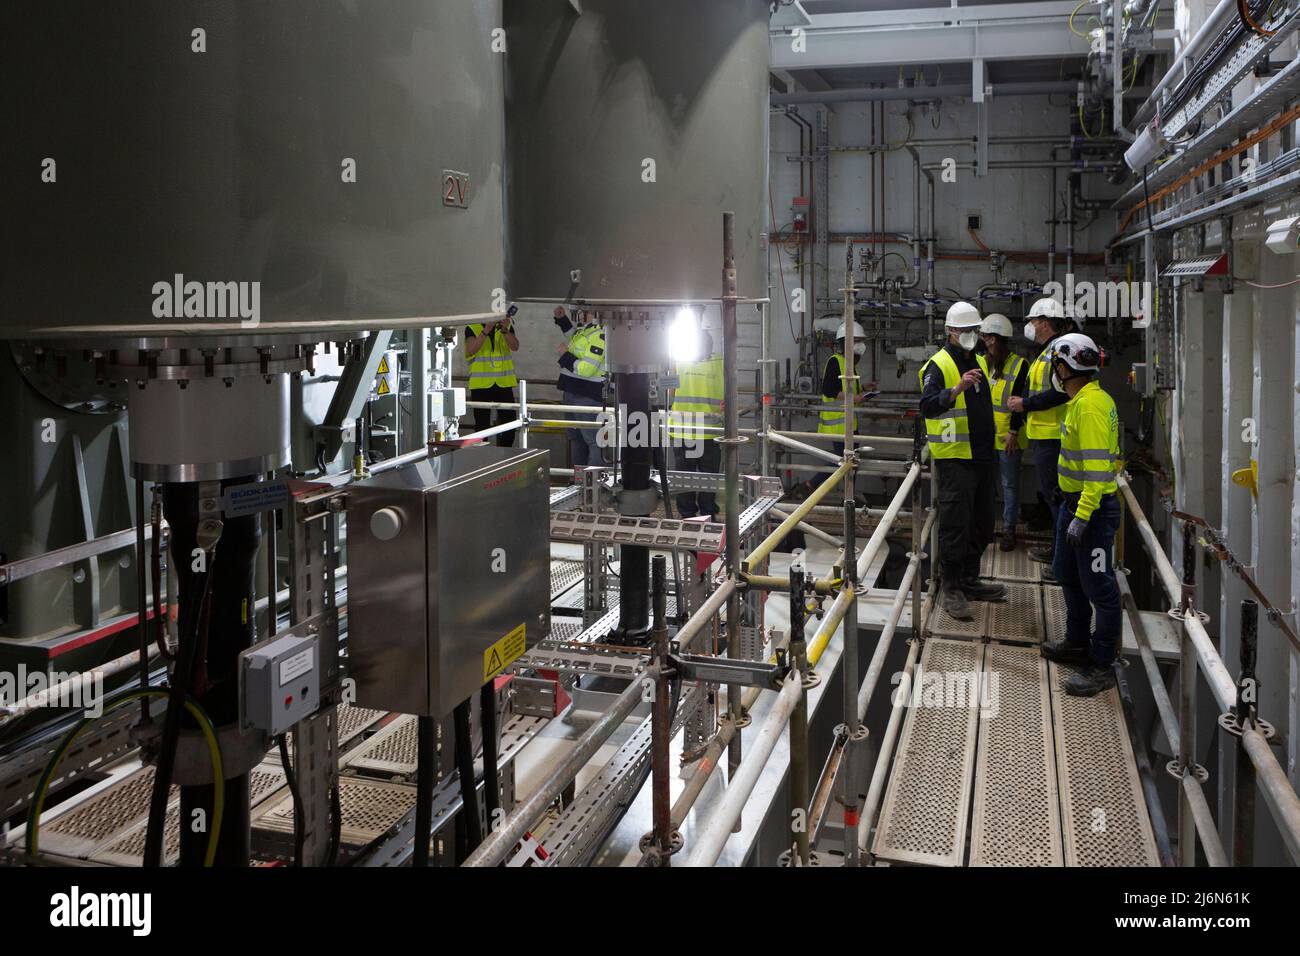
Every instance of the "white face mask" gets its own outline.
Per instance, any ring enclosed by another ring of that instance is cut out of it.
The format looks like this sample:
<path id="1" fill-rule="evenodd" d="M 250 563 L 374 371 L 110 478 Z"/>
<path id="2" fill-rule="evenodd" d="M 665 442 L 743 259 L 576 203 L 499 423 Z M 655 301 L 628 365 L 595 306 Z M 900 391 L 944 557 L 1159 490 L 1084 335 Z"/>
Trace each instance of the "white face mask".
<path id="1" fill-rule="evenodd" d="M 967 351 L 973 350 L 976 346 L 978 342 L 978 335 L 974 332 L 965 332 L 958 335 L 958 341 L 960 346 Z"/>
<path id="2" fill-rule="evenodd" d="M 1023 330 L 1025 337 L 1032 341 L 1036 341 L 1036 325 L 1031 321 L 1026 323 Z"/>
<path id="3" fill-rule="evenodd" d="M 1051 383 L 1054 390 L 1061 392 L 1065 391 L 1062 381 L 1054 371 L 1051 376 Z"/>
<path id="4" fill-rule="evenodd" d="M 853 352 L 856 357 L 862 357 L 865 353 L 865 343 L 861 341 L 855 341 Z M 839 342 L 839 348 L 842 353 L 845 346 L 845 340 L 841 339 Z"/>

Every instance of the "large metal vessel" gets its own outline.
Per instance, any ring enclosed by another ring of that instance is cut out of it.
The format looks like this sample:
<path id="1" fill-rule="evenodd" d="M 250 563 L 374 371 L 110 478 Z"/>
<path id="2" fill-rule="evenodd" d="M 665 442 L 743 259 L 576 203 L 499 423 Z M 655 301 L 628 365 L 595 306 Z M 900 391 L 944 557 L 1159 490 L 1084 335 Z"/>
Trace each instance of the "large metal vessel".
<path id="1" fill-rule="evenodd" d="M 622 0 L 507 0 L 507 138 L 508 282 L 512 297 L 561 298 L 571 295 L 594 300 L 705 300 L 720 296 L 721 212 L 735 211 L 739 291 L 744 296 L 763 296 L 768 120 L 768 3 L 764 0 L 671 0 L 635 4 Z"/>
<path id="2" fill-rule="evenodd" d="M 4 14 L 8 140 L 19 148 L 6 150 L 4 304 L 0 308 L 0 336 L 99 341 L 164 333 L 188 335 L 221 331 L 294 332 L 303 329 L 391 328 L 410 318 L 489 313 L 503 277 L 502 182 L 504 56 L 499 52 L 500 0 L 280 0 L 270 3 L 109 0 L 101 3 L 11 4 Z M 207 283 L 257 283 L 258 321 L 251 322 L 251 286 L 239 286 L 249 307 L 234 315 L 216 315 Z M 205 285 L 204 301 L 160 297 L 159 284 L 174 285 L 178 277 Z"/>

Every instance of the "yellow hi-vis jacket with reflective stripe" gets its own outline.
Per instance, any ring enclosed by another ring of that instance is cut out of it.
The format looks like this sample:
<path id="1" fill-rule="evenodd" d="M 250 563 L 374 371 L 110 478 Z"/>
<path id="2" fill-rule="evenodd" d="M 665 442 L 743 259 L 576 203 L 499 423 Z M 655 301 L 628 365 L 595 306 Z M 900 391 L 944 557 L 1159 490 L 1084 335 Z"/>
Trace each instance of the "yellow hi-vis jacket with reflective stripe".
<path id="1" fill-rule="evenodd" d="M 1114 494 L 1117 490 L 1118 444 L 1119 426 L 1116 406 L 1110 395 L 1102 389 L 1096 381 L 1090 381 L 1065 405 L 1065 416 L 1060 426 L 1061 448 L 1058 464 L 1058 483 L 1063 492 L 1081 495 L 1074 512 L 1077 518 L 1089 520 L 1104 494 Z"/>
<path id="2" fill-rule="evenodd" d="M 1065 413 L 1065 403 L 1049 409 L 1027 412 L 1025 429 L 1028 438 L 1033 440 L 1052 439 L 1058 437 L 1060 424 Z M 1050 362 L 1048 358 L 1051 347 L 1050 342 L 1031 364 L 1027 375 L 1026 397 L 1052 391 Z"/>
<path id="3" fill-rule="evenodd" d="M 690 426 L 717 426 L 722 424 L 722 407 L 724 395 L 724 361 L 721 355 L 701 361 L 684 365 L 679 371 L 680 379 L 669 414 L 669 433 L 672 438 L 697 439 L 720 437 L 720 432 L 703 430 Z"/>
<path id="4" fill-rule="evenodd" d="M 603 379 L 605 371 L 605 338 L 603 328 L 595 325 L 577 327 L 569 339 L 568 350 L 575 358 L 572 371 L 566 368 L 561 369 L 560 376 L 590 380 Z"/>
<path id="5" fill-rule="evenodd" d="M 843 403 L 843 392 L 841 389 L 841 397 L 832 399 L 822 395 L 822 409 L 819 416 L 819 422 L 817 432 L 821 434 L 845 434 L 845 417 Z M 841 383 L 845 374 L 846 362 L 845 355 L 835 354 L 831 357 L 837 364 Z M 855 396 L 859 390 L 857 380 L 853 384 L 852 392 Z M 857 418 L 855 414 L 854 432 L 857 432 Z"/>
<path id="6" fill-rule="evenodd" d="M 957 397 L 954 406 L 937 418 L 925 418 L 930 453 L 934 459 L 972 459 L 972 452 L 969 437 L 969 424 L 965 394 L 964 390 Z M 961 375 L 954 360 L 946 348 L 940 348 L 919 370 L 918 377 L 923 390 L 926 367 L 932 362 L 943 372 L 945 388 L 952 389 L 960 382 Z M 989 371 L 983 355 L 976 355 L 976 361 L 987 382 L 989 378 Z"/>
<path id="7" fill-rule="evenodd" d="M 990 375 L 990 390 L 996 434 L 996 449 L 1001 452 L 1004 448 L 1004 441 L 1010 430 L 1011 411 L 1008 404 L 1015 383 L 1025 362 L 1024 358 L 1013 353 L 1009 355 L 1000 371 L 1000 377 L 993 379 Z M 1022 450 L 1027 447 L 1028 439 L 1022 428 L 1017 437 L 1017 446 Z"/>
<path id="8" fill-rule="evenodd" d="M 512 388 L 517 385 L 510 348 L 503 332 L 498 330 L 486 339 L 476 354 L 468 357 L 469 377 L 469 389 L 474 390 L 497 386 Z M 475 336 L 482 335 L 484 325 L 478 324 L 467 327 L 469 334 Z"/>

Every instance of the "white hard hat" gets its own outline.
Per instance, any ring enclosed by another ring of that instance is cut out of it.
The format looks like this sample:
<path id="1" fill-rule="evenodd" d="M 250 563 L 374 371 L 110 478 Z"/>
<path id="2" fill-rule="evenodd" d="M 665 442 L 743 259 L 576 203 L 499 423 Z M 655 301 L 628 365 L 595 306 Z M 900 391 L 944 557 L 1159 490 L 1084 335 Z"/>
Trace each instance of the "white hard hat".
<path id="1" fill-rule="evenodd" d="M 1092 373 L 1098 370 L 1103 362 L 1103 354 L 1092 338 L 1084 334 L 1075 332 L 1063 335 L 1053 341 L 1051 356 L 1052 360 L 1059 359 L 1077 371 Z"/>
<path id="2" fill-rule="evenodd" d="M 1013 330 L 1010 320 L 1005 316 L 997 313 L 986 316 L 980 328 L 981 333 L 994 334 L 1008 338 L 1013 337 Z"/>
<path id="3" fill-rule="evenodd" d="M 1029 310 L 1028 318 L 1062 318 L 1066 315 L 1061 302 L 1054 298 L 1046 297 L 1037 300 Z"/>
<path id="4" fill-rule="evenodd" d="M 861 340 L 865 339 L 865 333 L 861 325 L 855 321 L 854 324 L 854 335 L 856 340 Z M 840 340 L 846 339 L 847 335 L 847 323 L 841 322 L 837 331 L 836 338 Z"/>
<path id="5" fill-rule="evenodd" d="M 963 301 L 955 302 L 948 310 L 945 322 L 946 328 L 975 329 L 981 326 L 981 316 L 975 306 Z"/>

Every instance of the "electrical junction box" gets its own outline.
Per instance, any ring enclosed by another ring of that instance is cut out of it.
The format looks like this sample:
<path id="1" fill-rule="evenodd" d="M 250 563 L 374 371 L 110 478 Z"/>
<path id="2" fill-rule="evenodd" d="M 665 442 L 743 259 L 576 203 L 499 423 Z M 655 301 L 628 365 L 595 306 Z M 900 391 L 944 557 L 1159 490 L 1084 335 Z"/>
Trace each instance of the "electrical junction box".
<path id="1" fill-rule="evenodd" d="M 320 705 L 320 655 L 317 637 L 288 634 L 254 646 L 241 653 L 241 722 L 244 727 L 259 729 L 274 737 L 291 729 L 294 724 L 316 712 Z"/>
<path id="2" fill-rule="evenodd" d="M 355 682 L 356 706 L 443 718 L 550 632 L 550 566 L 549 453 L 543 450 L 502 448 L 476 443 L 411 463 L 351 485 L 348 492 L 348 674 Z"/>
<path id="3" fill-rule="evenodd" d="M 458 418 L 466 413 L 466 396 L 464 388 L 431 389 L 428 394 L 430 409 L 429 415 L 432 420 L 448 418 Z"/>

